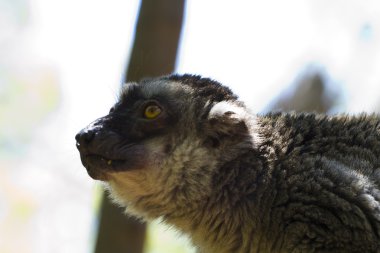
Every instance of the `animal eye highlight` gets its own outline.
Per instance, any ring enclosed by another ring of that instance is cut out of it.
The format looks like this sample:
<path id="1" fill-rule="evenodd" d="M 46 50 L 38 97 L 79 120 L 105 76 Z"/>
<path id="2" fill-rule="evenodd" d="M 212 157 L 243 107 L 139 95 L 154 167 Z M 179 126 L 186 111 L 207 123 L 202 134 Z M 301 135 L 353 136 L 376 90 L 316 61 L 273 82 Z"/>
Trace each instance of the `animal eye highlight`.
<path id="1" fill-rule="evenodd" d="M 156 118 L 161 114 L 162 110 L 158 105 L 149 105 L 145 108 L 144 113 L 144 117 L 148 119 L 154 119 Z"/>

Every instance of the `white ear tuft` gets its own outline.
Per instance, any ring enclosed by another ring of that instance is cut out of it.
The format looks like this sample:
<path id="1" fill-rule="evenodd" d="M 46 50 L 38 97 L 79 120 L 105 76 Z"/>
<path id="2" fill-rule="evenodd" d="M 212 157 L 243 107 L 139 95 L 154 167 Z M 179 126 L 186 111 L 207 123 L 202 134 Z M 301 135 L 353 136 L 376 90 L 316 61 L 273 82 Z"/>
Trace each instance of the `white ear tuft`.
<path id="1" fill-rule="evenodd" d="M 249 130 L 248 125 L 250 116 L 243 104 L 240 104 L 237 102 L 222 101 L 214 105 L 209 112 L 207 122 L 205 126 L 206 134 L 210 137 L 212 145 L 217 144 L 219 145 L 222 141 L 232 137 L 235 141 L 236 140 L 249 134 Z"/>
<path id="2" fill-rule="evenodd" d="M 220 117 L 227 116 L 232 119 L 240 120 L 244 120 L 247 116 L 247 113 L 246 108 L 235 103 L 226 101 L 223 101 L 218 103 L 213 106 L 209 113 L 209 119 L 214 118 Z"/>

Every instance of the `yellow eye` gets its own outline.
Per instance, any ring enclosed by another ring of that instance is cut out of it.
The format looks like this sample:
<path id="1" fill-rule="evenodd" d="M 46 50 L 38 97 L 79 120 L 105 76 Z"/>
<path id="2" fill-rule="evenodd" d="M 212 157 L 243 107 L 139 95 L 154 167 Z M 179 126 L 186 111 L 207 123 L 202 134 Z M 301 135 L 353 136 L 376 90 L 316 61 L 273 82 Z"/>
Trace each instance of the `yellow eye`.
<path id="1" fill-rule="evenodd" d="M 157 117 L 161 114 L 161 110 L 162 111 L 160 107 L 156 105 L 150 105 L 146 107 L 144 113 L 145 118 L 149 119 L 153 119 Z"/>

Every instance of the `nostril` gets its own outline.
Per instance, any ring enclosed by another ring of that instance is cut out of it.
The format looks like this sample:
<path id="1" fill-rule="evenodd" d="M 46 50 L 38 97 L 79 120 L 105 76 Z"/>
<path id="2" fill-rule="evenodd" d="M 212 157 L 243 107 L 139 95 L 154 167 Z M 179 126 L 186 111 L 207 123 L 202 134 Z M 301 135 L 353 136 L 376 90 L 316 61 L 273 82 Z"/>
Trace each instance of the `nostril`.
<path id="1" fill-rule="evenodd" d="M 87 144 L 91 142 L 95 135 L 95 131 L 90 130 L 86 129 L 82 129 L 75 137 L 75 138 L 77 142 L 77 146 L 78 144 L 80 145 Z"/>

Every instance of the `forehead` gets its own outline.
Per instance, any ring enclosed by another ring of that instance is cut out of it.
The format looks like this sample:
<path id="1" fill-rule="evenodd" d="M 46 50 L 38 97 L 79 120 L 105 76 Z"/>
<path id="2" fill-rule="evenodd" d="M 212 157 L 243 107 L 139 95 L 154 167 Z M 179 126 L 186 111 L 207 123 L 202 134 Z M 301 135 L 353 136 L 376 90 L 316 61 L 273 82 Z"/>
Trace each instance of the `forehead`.
<path id="1" fill-rule="evenodd" d="M 183 97 L 186 93 L 187 94 L 191 95 L 192 91 L 191 87 L 184 85 L 178 82 L 165 80 L 148 80 L 138 83 L 127 83 L 123 85 L 119 99 L 119 101 L 124 101 L 153 99 L 166 98 L 166 99 Z"/>

